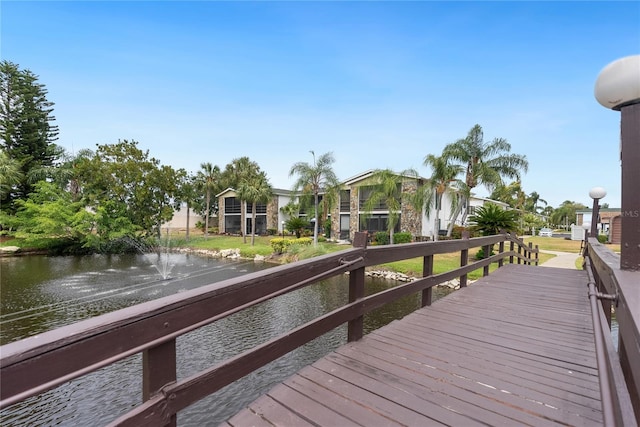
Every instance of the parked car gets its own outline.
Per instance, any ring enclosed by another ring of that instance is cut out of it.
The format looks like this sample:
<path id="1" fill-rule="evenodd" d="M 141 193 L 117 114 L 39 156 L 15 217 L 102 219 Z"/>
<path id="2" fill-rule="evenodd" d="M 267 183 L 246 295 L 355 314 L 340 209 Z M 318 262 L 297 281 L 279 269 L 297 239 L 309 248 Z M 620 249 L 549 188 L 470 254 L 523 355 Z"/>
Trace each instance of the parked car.
<path id="1" fill-rule="evenodd" d="M 541 228 L 539 232 L 539 236 L 544 237 L 552 237 L 553 235 L 553 230 L 549 228 Z"/>

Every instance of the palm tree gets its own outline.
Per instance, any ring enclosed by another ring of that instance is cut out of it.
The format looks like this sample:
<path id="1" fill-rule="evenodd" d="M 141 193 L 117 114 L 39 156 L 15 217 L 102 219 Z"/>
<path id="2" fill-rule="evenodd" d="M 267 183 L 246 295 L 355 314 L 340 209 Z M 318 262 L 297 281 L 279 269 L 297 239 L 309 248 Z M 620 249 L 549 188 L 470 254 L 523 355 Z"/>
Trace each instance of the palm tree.
<path id="1" fill-rule="evenodd" d="M 402 201 L 402 183 L 404 175 L 396 173 L 389 169 L 380 169 L 373 172 L 370 182 L 360 187 L 368 187 L 371 192 L 363 207 L 365 211 L 369 213 L 373 211 L 375 207 L 382 205 L 386 205 L 388 212 L 387 230 L 390 238 L 389 240 L 390 244 L 394 244 L 394 230 L 400 216 Z"/>
<path id="2" fill-rule="evenodd" d="M 205 190 L 205 238 L 208 238 L 209 228 L 209 220 L 211 205 L 211 196 L 219 184 L 220 178 L 220 169 L 217 165 L 213 166 L 210 162 L 205 162 L 200 165 L 202 170 L 198 172 L 197 179 L 200 189 Z"/>
<path id="3" fill-rule="evenodd" d="M 329 194 L 337 191 L 339 184 L 338 180 L 331 166 L 335 161 L 332 153 L 330 152 L 323 154 L 316 160 L 314 151 L 310 151 L 313 157 L 313 165 L 303 162 L 296 162 L 290 169 L 289 176 L 298 175 L 293 187 L 295 192 L 302 190 L 303 195 L 312 195 L 314 202 L 314 210 L 316 213 L 316 219 L 314 223 L 314 245 L 317 245 L 318 235 L 318 227 L 319 219 L 317 214 L 319 211 L 319 195 L 321 191 Z"/>
<path id="4" fill-rule="evenodd" d="M 240 183 L 237 194 L 240 199 L 252 204 L 252 218 L 251 241 L 251 245 L 253 246 L 255 242 L 256 214 L 256 203 L 267 203 L 273 195 L 272 188 L 264 172 L 260 172 L 258 175 L 252 176 L 245 179 Z"/>
<path id="5" fill-rule="evenodd" d="M 534 191 L 528 195 L 526 203 L 527 210 L 534 213 L 538 213 L 538 210 L 542 208 L 538 206 L 539 201 L 540 202 L 544 203 L 545 207 L 548 204 L 546 200 L 542 199 L 538 193 Z"/>
<path id="6" fill-rule="evenodd" d="M 496 138 L 490 143 L 484 143 L 482 127 L 476 124 L 469 132 L 466 137 L 446 146 L 442 153 L 444 157 L 457 161 L 465 168 L 465 183 L 469 193 L 479 185 L 484 185 L 487 189 L 492 190 L 502 182 L 502 177 L 515 178 L 520 179 L 520 172 L 528 170 L 528 163 L 526 156 L 509 153 L 511 149 L 510 145 L 504 138 Z M 462 222 L 466 221 L 468 199 L 469 195 L 462 195 L 462 202 L 454 214 L 453 218 L 457 218 L 463 206 L 465 207 Z M 447 232 L 450 236 L 455 221 L 452 221 Z"/>
<path id="7" fill-rule="evenodd" d="M 436 210 L 435 217 L 435 222 L 433 239 L 437 242 L 439 235 L 440 212 L 442 205 L 442 198 L 444 193 L 452 192 L 452 184 L 457 183 L 456 187 L 460 189 L 461 183 L 456 177 L 463 172 L 463 167 L 459 165 L 449 163 L 448 159 L 442 156 L 435 156 L 429 153 L 424 160 L 424 165 L 432 168 L 432 174 L 426 186 L 425 205 L 425 211 L 428 217 L 433 202 Z M 454 197 L 451 202 L 456 202 Z"/>

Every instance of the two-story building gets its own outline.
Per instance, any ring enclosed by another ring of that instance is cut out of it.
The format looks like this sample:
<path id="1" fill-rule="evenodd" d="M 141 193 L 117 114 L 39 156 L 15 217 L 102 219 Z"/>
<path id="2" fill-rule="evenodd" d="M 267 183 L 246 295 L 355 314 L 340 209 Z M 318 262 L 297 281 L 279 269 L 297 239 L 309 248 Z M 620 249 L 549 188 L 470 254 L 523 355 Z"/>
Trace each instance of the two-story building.
<path id="1" fill-rule="evenodd" d="M 338 201 L 330 213 L 331 221 L 331 239 L 340 240 L 351 240 L 356 232 L 361 231 L 387 231 L 389 218 L 392 213 L 384 203 L 380 203 L 369 211 L 364 210 L 372 190 L 374 170 L 370 170 L 354 176 L 342 182 Z M 290 218 L 280 210 L 298 196 L 289 190 L 273 189 L 274 196 L 267 204 L 257 204 L 255 218 L 251 212 L 251 204 L 241 204 L 234 189 L 229 188 L 216 195 L 219 205 L 219 229 L 220 233 L 243 234 L 250 234 L 255 222 L 256 234 L 266 234 L 268 230 L 277 230 L 278 235 L 283 232 L 284 222 Z M 432 237 L 437 233 L 444 234 L 452 220 L 458 225 L 467 225 L 461 223 L 461 215 L 452 219 L 451 195 L 444 193 L 441 203 L 439 217 L 436 224 L 436 208 L 433 204 L 428 216 L 424 207 L 418 211 L 407 201 L 403 199 L 398 212 L 398 219 L 394 232 L 410 232 L 415 237 Z M 427 178 L 411 176 L 401 176 L 399 183 L 399 193 L 412 194 L 427 183 Z M 472 196 L 468 202 L 467 211 L 469 215 L 473 214 L 475 208 L 489 202 L 508 208 L 505 203 Z"/>

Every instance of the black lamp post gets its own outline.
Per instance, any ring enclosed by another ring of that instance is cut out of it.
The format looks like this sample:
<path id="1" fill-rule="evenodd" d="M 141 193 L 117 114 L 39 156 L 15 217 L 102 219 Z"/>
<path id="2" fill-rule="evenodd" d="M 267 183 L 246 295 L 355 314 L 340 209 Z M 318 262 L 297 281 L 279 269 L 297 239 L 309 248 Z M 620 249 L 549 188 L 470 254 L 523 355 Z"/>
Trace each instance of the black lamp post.
<path id="1" fill-rule="evenodd" d="M 616 60 L 605 67 L 598 76 L 595 87 L 595 96 L 598 102 L 605 107 L 621 112 L 621 140 L 620 144 L 621 170 L 621 216 L 622 222 L 620 268 L 623 270 L 640 271 L 640 189 L 638 184 L 640 181 L 640 55 L 633 55 Z"/>
<path id="2" fill-rule="evenodd" d="M 598 228 L 599 208 L 600 210 L 599 200 L 606 196 L 606 190 L 601 187 L 594 187 L 589 191 L 589 195 L 593 200 L 593 204 L 591 224 L 590 236 L 597 238 L 599 233 Z"/>

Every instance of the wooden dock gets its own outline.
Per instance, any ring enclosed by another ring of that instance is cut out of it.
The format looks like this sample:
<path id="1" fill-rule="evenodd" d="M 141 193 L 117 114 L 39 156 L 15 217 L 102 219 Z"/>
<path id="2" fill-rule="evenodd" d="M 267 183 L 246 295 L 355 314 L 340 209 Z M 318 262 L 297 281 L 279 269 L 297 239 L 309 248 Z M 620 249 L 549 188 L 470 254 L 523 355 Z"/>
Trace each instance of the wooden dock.
<path id="1" fill-rule="evenodd" d="M 365 336 L 362 340 L 345 345 L 281 383 L 225 423 L 226 426 L 335 426 L 521 425 L 541 426 L 554 425 L 594 426 L 603 424 L 592 322 L 587 294 L 587 276 L 585 271 L 550 268 L 544 269 L 523 265 L 507 265 L 472 285 Z"/>

